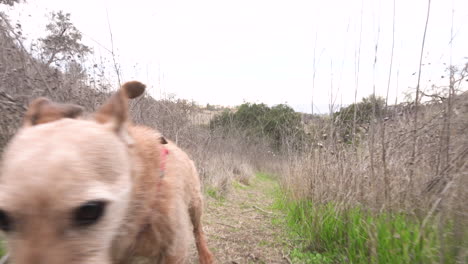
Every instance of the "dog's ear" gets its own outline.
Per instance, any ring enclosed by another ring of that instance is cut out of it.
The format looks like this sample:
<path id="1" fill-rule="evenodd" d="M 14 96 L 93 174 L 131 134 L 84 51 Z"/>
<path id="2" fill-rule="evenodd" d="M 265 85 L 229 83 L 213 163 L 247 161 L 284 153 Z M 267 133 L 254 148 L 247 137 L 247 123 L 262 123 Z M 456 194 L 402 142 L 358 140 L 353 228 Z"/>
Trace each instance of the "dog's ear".
<path id="1" fill-rule="evenodd" d="M 164 136 L 160 136 L 160 138 L 159 139 L 161 144 L 168 144 L 168 143 L 165 137 Z"/>
<path id="2" fill-rule="evenodd" d="M 121 88 L 114 94 L 109 99 L 95 114 L 94 117 L 97 122 L 103 124 L 109 124 L 112 130 L 113 130 L 126 141 L 128 142 L 130 139 L 126 130 L 126 125 L 128 121 L 128 100 L 135 98 L 141 95 L 145 90 L 145 85 L 137 81 L 132 81 L 123 84 Z"/>
<path id="3" fill-rule="evenodd" d="M 55 121 L 64 118 L 76 118 L 83 113 L 83 107 L 73 104 L 67 104 L 55 103 L 44 97 L 41 97 L 34 100 L 30 103 L 23 119 L 23 126 L 27 127 L 36 125 Z"/>

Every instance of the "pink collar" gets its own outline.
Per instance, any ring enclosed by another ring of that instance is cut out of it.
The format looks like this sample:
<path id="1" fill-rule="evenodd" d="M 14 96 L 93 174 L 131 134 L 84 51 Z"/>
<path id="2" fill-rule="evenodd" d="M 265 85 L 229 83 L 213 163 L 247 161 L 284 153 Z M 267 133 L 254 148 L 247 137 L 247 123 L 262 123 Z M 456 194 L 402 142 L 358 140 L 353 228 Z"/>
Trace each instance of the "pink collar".
<path id="1" fill-rule="evenodd" d="M 161 152 L 160 167 L 160 176 L 161 178 L 164 177 L 165 172 L 166 168 L 166 162 L 168 153 L 169 155 L 169 151 L 168 149 L 163 147 Z"/>

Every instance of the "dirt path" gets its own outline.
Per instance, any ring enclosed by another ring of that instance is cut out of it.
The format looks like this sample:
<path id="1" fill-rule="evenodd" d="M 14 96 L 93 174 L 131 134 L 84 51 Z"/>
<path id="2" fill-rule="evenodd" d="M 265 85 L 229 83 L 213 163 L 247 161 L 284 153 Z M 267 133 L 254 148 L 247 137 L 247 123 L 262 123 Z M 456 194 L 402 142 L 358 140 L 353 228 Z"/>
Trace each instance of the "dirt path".
<path id="1" fill-rule="evenodd" d="M 242 263 L 290 263 L 284 255 L 287 250 L 287 242 L 284 234 L 284 230 L 281 224 L 274 224 L 275 219 L 282 219 L 280 212 L 270 209 L 274 199 L 272 192 L 277 188 L 277 182 L 260 175 L 254 178 L 248 186 L 235 182 L 231 191 L 226 199 L 216 199 L 206 195 L 206 209 L 204 217 L 204 229 L 207 234 L 209 245 L 219 263 L 241 264 Z"/>

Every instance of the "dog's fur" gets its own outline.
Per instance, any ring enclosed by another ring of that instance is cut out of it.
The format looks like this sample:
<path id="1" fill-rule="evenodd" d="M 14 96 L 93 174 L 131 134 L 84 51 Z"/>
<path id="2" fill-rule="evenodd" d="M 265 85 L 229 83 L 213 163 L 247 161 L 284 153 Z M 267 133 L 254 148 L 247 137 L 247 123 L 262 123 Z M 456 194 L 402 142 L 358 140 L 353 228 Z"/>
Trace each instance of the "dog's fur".
<path id="1" fill-rule="evenodd" d="M 31 103 L 25 115 L 23 126 L 5 149 L 0 170 L 0 209 L 3 214 L 3 225 L 6 217 L 11 230 L 5 232 L 10 260 L 12 264 L 70 264 L 74 263 L 117 264 L 131 263 L 137 257 L 145 257 L 152 263 L 183 263 L 187 260 L 191 233 L 193 232 L 201 263 L 206 264 L 215 262 L 208 248 L 201 223 L 202 207 L 202 197 L 199 178 L 194 165 L 186 153 L 153 129 L 132 125 L 128 117 L 128 99 L 137 97 L 144 92 L 145 86 L 137 81 L 125 83 L 91 118 L 81 118 L 82 108 L 78 106 L 54 103 L 44 98 L 39 98 Z M 98 200 L 106 203 L 104 213 L 97 222 L 87 226 L 75 225 L 74 212 L 85 203 Z M 168 150 L 168 155 L 162 155 L 164 147 Z"/>

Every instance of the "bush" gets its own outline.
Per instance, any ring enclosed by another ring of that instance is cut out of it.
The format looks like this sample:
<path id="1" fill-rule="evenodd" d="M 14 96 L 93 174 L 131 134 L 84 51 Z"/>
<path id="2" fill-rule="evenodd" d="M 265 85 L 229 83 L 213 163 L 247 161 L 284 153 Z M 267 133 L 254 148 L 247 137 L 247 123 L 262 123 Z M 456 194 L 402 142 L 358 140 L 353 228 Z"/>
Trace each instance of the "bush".
<path id="1" fill-rule="evenodd" d="M 350 142 L 353 137 L 353 127 L 356 126 L 356 131 L 363 130 L 364 133 L 368 131 L 370 122 L 383 116 L 384 109 L 385 105 L 385 99 L 381 97 L 375 97 L 374 95 L 370 95 L 370 96 L 363 98 L 361 102 L 356 103 L 340 109 L 340 111 L 333 113 L 333 120 L 336 126 L 340 128 L 339 134 L 341 138 L 344 142 Z M 354 125 L 354 113 L 356 110 L 356 121 Z"/>
<path id="2" fill-rule="evenodd" d="M 235 130 L 244 132 L 247 140 L 254 138 L 263 138 L 267 139 L 275 150 L 280 150 L 282 146 L 295 142 L 294 150 L 301 149 L 301 144 L 305 138 L 305 133 L 300 114 L 295 112 L 291 107 L 281 104 L 271 107 L 264 104 L 258 104 L 244 103 L 238 107 L 237 111 L 234 112 L 227 110 L 214 117 L 210 123 L 210 127 L 212 130 L 220 128 L 226 133 Z"/>

